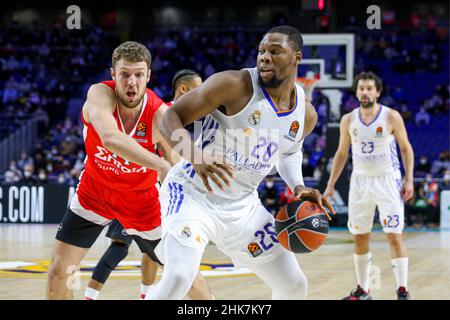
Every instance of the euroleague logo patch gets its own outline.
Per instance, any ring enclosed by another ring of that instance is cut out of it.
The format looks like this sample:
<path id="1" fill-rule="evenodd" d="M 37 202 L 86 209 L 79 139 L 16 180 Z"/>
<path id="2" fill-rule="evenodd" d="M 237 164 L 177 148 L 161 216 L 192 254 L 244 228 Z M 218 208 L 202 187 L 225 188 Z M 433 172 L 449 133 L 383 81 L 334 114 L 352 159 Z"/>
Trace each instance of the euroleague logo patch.
<path id="1" fill-rule="evenodd" d="M 295 138 L 298 132 L 300 125 L 298 121 L 293 121 L 290 127 L 289 132 L 289 136 L 293 138 Z"/>
<path id="2" fill-rule="evenodd" d="M 376 136 L 382 136 L 383 135 L 383 131 L 382 127 L 378 127 L 376 130 Z"/>
<path id="3" fill-rule="evenodd" d="M 262 254 L 263 252 L 258 243 L 254 242 L 251 242 L 247 247 L 248 251 L 252 254 L 253 257 L 256 257 Z"/>
<path id="4" fill-rule="evenodd" d="M 142 137 L 146 136 L 147 127 L 146 123 L 142 122 L 141 122 L 139 123 L 138 123 L 136 131 L 136 136 Z"/>

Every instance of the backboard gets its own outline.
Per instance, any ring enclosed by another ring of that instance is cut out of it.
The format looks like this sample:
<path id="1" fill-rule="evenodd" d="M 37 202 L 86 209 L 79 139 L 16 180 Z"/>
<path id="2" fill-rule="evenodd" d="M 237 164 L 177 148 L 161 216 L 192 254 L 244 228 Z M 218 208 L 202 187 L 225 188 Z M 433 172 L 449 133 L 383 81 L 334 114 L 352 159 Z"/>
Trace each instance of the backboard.
<path id="1" fill-rule="evenodd" d="M 303 59 L 298 69 L 298 77 L 306 77 L 319 79 L 316 88 L 348 88 L 352 86 L 353 79 L 354 57 L 354 34 L 303 34 L 304 46 L 302 51 L 303 55 Z"/>

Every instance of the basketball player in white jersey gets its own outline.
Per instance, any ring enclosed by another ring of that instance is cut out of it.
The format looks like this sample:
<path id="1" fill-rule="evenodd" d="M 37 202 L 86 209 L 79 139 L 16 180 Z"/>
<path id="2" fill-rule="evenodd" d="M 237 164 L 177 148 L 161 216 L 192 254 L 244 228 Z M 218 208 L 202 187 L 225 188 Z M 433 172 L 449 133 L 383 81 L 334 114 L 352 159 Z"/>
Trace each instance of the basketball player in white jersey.
<path id="1" fill-rule="evenodd" d="M 407 290 L 408 260 L 406 250 L 402 238 L 402 231 L 404 227 L 404 209 L 403 202 L 411 198 L 413 194 L 413 176 L 414 156 L 401 115 L 396 111 L 377 102 L 382 89 L 382 81 L 373 72 L 364 72 L 355 77 L 356 95 L 360 103 L 360 107 L 343 116 L 340 123 L 340 136 L 339 145 L 333 160 L 332 168 L 324 196 L 332 199 L 334 194 L 334 187 L 346 163 L 349 147 L 352 146 L 353 171 L 351 177 L 348 208 L 348 228 L 354 236 L 355 249 L 354 260 L 358 284 L 346 299 L 351 300 L 360 300 L 371 299 L 369 286 L 370 280 L 371 254 L 369 250 L 369 241 L 376 207 L 378 207 L 380 220 L 390 245 L 391 253 L 391 261 L 397 284 L 397 297 L 402 300 L 409 299 L 409 294 Z M 405 171 L 405 176 L 402 182 L 396 142 L 400 148 Z"/>
<path id="2" fill-rule="evenodd" d="M 181 145 L 185 160 L 174 166 L 161 187 L 162 219 L 163 240 L 156 252 L 166 265 L 160 282 L 148 292 L 146 299 L 180 299 L 184 297 L 197 273 L 204 250 L 209 241 L 213 241 L 221 251 L 228 255 L 236 266 L 246 266 L 258 275 L 272 290 L 272 299 L 305 299 L 307 294 L 307 280 L 298 263 L 294 253 L 285 250 L 278 242 L 274 228 L 274 217 L 264 208 L 258 197 L 257 186 L 275 165 L 280 175 L 298 197 L 305 197 L 317 202 L 325 212 L 324 206 L 335 212 L 317 190 L 304 187 L 301 168 L 302 160 L 301 148 L 303 140 L 313 129 L 317 120 L 317 114 L 311 104 L 305 100 L 303 89 L 295 83 L 297 67 L 301 61 L 303 40 L 297 29 L 287 26 L 272 28 L 260 42 L 256 68 L 221 72 L 213 75 L 200 86 L 184 95 L 165 112 L 160 127 L 166 140 L 177 148 Z M 183 127 L 205 116 L 203 132 L 194 145 L 189 134 Z"/>

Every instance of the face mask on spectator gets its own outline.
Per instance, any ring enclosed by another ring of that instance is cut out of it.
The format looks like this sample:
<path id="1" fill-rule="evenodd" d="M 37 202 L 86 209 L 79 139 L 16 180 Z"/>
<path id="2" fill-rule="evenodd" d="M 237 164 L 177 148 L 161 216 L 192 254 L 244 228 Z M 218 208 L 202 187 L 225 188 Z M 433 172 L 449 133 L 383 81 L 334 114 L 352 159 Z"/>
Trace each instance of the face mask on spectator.
<path id="1" fill-rule="evenodd" d="M 63 175 L 59 175 L 61 176 L 58 176 L 58 183 L 64 183 L 65 181 L 65 179 Z"/>
<path id="2" fill-rule="evenodd" d="M 10 165 L 9 169 L 12 171 L 15 171 L 16 170 L 16 166 L 14 165 Z"/>
<path id="3" fill-rule="evenodd" d="M 449 174 L 445 174 L 443 178 L 444 180 L 448 182 L 449 180 L 450 182 L 450 172 Z"/>
<path id="4" fill-rule="evenodd" d="M 46 178 L 46 174 L 44 173 L 40 173 L 38 176 L 40 180 L 45 180 Z"/>
<path id="5" fill-rule="evenodd" d="M 307 165 L 309 163 L 309 159 L 308 158 L 304 158 L 303 161 L 303 165 Z"/>
<path id="6" fill-rule="evenodd" d="M 47 166 L 47 170 L 48 172 L 52 172 L 53 170 L 53 168 L 51 164 L 48 164 Z"/>
<path id="7" fill-rule="evenodd" d="M 426 164 L 427 163 L 427 159 L 426 158 L 422 158 L 421 160 L 420 158 L 420 163 L 422 164 Z"/>
<path id="8" fill-rule="evenodd" d="M 27 171 L 24 171 L 24 175 L 27 179 L 28 178 L 32 175 L 31 172 Z"/>
<path id="9" fill-rule="evenodd" d="M 271 181 L 267 181 L 269 182 L 266 182 L 266 187 L 268 188 L 272 188 L 274 185 L 275 184 Z"/>

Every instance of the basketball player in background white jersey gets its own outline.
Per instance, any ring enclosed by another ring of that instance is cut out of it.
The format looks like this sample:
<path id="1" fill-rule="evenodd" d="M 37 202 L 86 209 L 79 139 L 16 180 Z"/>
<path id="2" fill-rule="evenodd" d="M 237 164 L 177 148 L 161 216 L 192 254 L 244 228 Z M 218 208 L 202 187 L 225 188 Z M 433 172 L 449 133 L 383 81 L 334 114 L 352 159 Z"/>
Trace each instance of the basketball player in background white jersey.
<path id="1" fill-rule="evenodd" d="M 295 254 L 284 249 L 278 242 L 274 228 L 274 218 L 264 207 L 258 197 L 257 187 L 276 165 L 280 175 L 298 197 L 307 197 L 334 213 L 332 208 L 317 190 L 304 187 L 302 175 L 302 153 L 301 148 L 303 140 L 313 129 L 317 120 L 317 114 L 313 106 L 306 100 L 303 89 L 295 83 L 298 65 L 301 61 L 303 40 L 297 29 L 287 26 L 272 28 L 260 42 L 256 68 L 221 72 L 213 75 L 200 86 L 184 95 L 167 110 L 160 125 L 166 140 L 174 146 L 179 141 L 174 135 L 180 136 L 188 152 L 182 154 L 185 159 L 173 167 L 161 188 L 163 239 L 157 254 L 164 262 L 165 267 L 160 282 L 148 292 L 146 299 L 180 299 L 184 297 L 198 271 L 203 253 L 210 239 L 217 247 L 231 258 L 235 265 L 248 267 L 272 289 L 272 297 L 276 299 L 306 299 L 308 281 L 299 266 Z M 183 127 L 205 116 L 202 134 L 194 145 L 189 134 Z"/>
<path id="2" fill-rule="evenodd" d="M 348 208 L 348 228 L 354 236 L 355 249 L 354 260 L 358 284 L 346 299 L 351 300 L 362 300 L 371 299 L 369 286 L 370 280 L 371 254 L 369 250 L 369 241 L 376 207 L 378 207 L 380 220 L 390 245 L 391 253 L 391 261 L 397 284 L 397 296 L 399 300 L 409 299 L 409 294 L 407 290 L 408 266 L 408 260 L 406 250 L 402 238 L 402 233 L 404 226 L 404 207 L 403 202 L 411 198 L 413 194 L 413 176 L 414 156 L 402 117 L 397 111 L 377 103 L 382 87 L 382 80 L 371 72 L 364 72 L 355 77 L 356 95 L 360 103 L 360 107 L 343 116 L 340 123 L 340 136 L 339 145 L 333 161 L 332 168 L 324 196 L 333 198 L 335 184 L 345 166 L 350 145 L 352 149 L 353 171 L 351 177 Z M 396 141 L 400 148 L 405 171 L 405 176 L 402 182 Z"/>

